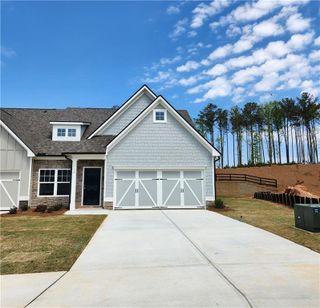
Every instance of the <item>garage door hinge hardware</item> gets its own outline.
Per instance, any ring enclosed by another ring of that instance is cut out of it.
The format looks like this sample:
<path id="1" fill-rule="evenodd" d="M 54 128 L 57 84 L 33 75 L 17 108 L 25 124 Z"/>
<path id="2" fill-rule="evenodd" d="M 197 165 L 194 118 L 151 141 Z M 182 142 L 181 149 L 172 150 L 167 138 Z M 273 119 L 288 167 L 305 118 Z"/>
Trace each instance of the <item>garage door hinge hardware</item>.
<path id="1" fill-rule="evenodd" d="M 119 180 L 123 180 L 118 178 L 117 178 L 114 180 L 118 181 Z"/>
<path id="2" fill-rule="evenodd" d="M 135 191 L 137 194 L 139 190 L 137 189 L 135 189 Z"/>
<path id="3" fill-rule="evenodd" d="M 181 189 L 181 193 L 185 192 L 184 191 L 184 189 Z"/>

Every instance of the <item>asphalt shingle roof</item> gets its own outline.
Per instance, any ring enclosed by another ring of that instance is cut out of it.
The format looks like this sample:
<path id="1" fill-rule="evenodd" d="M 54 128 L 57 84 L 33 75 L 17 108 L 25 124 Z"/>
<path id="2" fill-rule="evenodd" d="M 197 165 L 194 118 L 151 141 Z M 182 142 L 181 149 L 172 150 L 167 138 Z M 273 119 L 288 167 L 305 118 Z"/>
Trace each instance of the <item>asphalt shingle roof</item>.
<path id="1" fill-rule="evenodd" d="M 77 108 L 55 109 L 39 109 L 17 108 L 1 108 L 0 113 L 1 120 L 37 155 L 60 155 L 63 153 L 105 153 L 106 146 L 117 136 L 96 136 L 91 139 L 87 139 L 98 127 L 115 113 L 118 109 L 106 108 Z M 49 123 L 55 121 L 82 122 L 86 122 L 90 123 L 84 133 L 82 137 L 81 141 L 52 141 L 52 125 Z M 178 110 L 178 113 L 189 123 L 193 125 L 191 118 L 186 110 Z"/>

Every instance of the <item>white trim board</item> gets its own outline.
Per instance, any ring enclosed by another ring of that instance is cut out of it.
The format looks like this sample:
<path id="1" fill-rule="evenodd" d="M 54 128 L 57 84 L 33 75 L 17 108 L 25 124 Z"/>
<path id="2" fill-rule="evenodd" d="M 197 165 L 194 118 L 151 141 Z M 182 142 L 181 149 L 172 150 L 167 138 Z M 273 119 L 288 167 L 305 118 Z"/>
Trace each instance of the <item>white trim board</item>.
<path id="1" fill-rule="evenodd" d="M 0 125 L 5 128 L 12 137 L 27 151 L 27 156 L 30 157 L 34 157 L 35 155 L 32 150 L 28 147 L 26 145 L 10 128 L 1 120 L 0 121 Z"/>
<path id="2" fill-rule="evenodd" d="M 126 110 L 139 98 L 141 97 L 143 93 L 146 93 L 152 100 L 156 99 L 156 95 L 145 85 L 144 85 L 131 97 L 109 118 L 99 127 L 87 138 L 90 139 L 96 135 L 104 129 L 112 122 L 116 119 Z"/>
<path id="3" fill-rule="evenodd" d="M 112 142 L 107 145 L 106 150 L 106 154 L 120 141 L 139 123 L 159 104 L 163 105 L 185 129 L 195 137 L 212 155 L 214 157 L 220 157 L 220 153 L 206 140 L 193 128 L 190 125 L 162 96 L 160 96 L 152 102 L 146 109 L 119 134 L 118 134 L 116 138 L 112 140 Z"/>

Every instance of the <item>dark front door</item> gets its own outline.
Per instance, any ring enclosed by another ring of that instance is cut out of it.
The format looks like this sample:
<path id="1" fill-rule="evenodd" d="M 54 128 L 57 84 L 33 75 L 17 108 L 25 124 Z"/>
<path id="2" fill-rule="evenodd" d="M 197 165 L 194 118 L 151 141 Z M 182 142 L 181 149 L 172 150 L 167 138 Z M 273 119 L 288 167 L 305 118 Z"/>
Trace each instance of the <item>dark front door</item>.
<path id="1" fill-rule="evenodd" d="M 99 168 L 84 168 L 84 172 L 83 201 L 83 205 L 100 205 L 100 196 L 101 169 Z"/>

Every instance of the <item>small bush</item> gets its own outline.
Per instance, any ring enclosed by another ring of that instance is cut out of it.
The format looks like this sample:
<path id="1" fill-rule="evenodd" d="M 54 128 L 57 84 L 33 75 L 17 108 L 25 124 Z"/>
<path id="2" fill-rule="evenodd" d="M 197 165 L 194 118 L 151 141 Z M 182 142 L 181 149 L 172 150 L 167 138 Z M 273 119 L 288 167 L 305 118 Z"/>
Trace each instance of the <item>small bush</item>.
<path id="1" fill-rule="evenodd" d="M 23 203 L 19 204 L 19 209 L 22 211 L 27 211 L 28 209 L 29 208 L 27 203 Z"/>
<path id="2" fill-rule="evenodd" d="M 37 205 L 34 211 L 37 212 L 39 212 L 44 213 L 47 209 L 47 205 L 45 205 L 39 204 L 41 205 Z"/>
<path id="3" fill-rule="evenodd" d="M 225 207 L 224 203 L 222 199 L 216 199 L 214 203 L 214 207 L 220 209 Z"/>
<path id="4" fill-rule="evenodd" d="M 9 209 L 9 214 L 17 214 L 17 207 L 14 206 Z"/>
<path id="5" fill-rule="evenodd" d="M 55 211 L 55 209 L 54 205 L 50 205 L 52 206 L 48 206 L 47 209 L 47 213 L 51 213 L 51 212 Z"/>
<path id="6" fill-rule="evenodd" d="M 58 211 L 62 209 L 63 208 L 63 204 L 59 203 L 61 204 L 57 204 L 53 205 L 53 209 L 54 211 Z"/>

